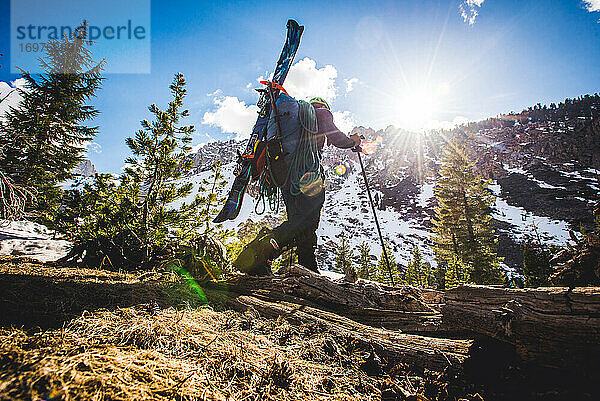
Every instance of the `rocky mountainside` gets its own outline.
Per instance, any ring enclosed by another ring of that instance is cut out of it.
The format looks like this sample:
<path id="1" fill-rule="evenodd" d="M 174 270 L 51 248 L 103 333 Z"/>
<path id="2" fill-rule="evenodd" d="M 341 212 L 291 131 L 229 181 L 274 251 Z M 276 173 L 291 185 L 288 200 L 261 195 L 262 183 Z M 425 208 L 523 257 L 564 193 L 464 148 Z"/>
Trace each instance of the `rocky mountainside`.
<path id="1" fill-rule="evenodd" d="M 430 246 L 431 220 L 435 204 L 434 189 L 438 175 L 442 150 L 452 137 L 466 146 L 476 165 L 479 174 L 492 181 L 490 187 L 498 197 L 493 213 L 499 241 L 499 251 L 508 269 L 522 264 L 520 244 L 528 235 L 556 245 L 565 245 L 570 239 L 569 230 L 590 229 L 593 225 L 592 207 L 600 191 L 600 124 L 597 112 L 600 108 L 600 96 L 578 98 L 549 108 L 537 106 L 518 114 L 505 115 L 449 130 L 415 133 L 390 126 L 380 131 L 357 126 L 352 131 L 365 136 L 371 154 L 363 156 L 368 177 L 374 191 L 384 235 L 389 241 L 397 261 L 402 265 L 408 264 L 414 244 L 418 245 L 426 258 L 431 260 L 433 255 Z M 349 151 L 331 147 L 324 149 L 323 164 L 327 177 L 327 199 L 318 233 L 320 237 L 319 255 L 322 260 L 332 260 L 337 236 L 343 232 L 349 237 L 351 246 L 357 246 L 363 241 L 369 241 L 374 257 L 381 252 L 356 155 Z M 187 179 L 199 183 L 215 160 L 223 160 L 227 179 L 231 184 L 237 151 L 244 149 L 244 143 L 230 141 L 208 143 L 193 155 L 195 164 Z M 249 219 L 255 222 L 264 219 L 254 212 L 254 199 L 250 196 L 245 199 L 243 211 L 236 220 L 225 224 L 234 229 Z"/>
<path id="2" fill-rule="evenodd" d="M 83 159 L 72 171 L 72 172 L 75 176 L 84 178 L 89 177 L 93 177 L 97 172 L 94 165 L 92 163 L 89 159 Z"/>

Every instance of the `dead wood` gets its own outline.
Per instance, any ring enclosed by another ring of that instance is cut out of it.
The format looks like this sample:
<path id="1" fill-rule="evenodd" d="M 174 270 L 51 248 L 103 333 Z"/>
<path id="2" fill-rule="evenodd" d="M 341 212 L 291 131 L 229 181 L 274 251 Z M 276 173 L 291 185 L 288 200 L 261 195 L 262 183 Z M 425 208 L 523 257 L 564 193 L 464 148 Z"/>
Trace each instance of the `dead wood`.
<path id="1" fill-rule="evenodd" d="M 368 325 L 416 333 L 438 331 L 442 315 L 424 302 L 421 291 L 411 286 L 395 287 L 385 287 L 362 279 L 354 283 L 341 280 L 336 281 L 309 271 L 299 266 L 293 266 L 285 274 L 277 276 L 259 277 L 240 275 L 228 280 L 228 290 L 238 294 L 250 295 L 271 302 L 281 301 L 304 305 L 338 314 Z"/>
<path id="2" fill-rule="evenodd" d="M 442 309 L 444 330 L 470 330 L 515 345 L 518 356 L 525 362 L 545 367 L 565 369 L 593 369 L 597 372 L 600 367 L 600 288 L 594 287 L 569 289 L 564 287 L 526 289 L 511 289 L 469 285 L 451 289 L 446 292 L 446 302 Z"/>
<path id="3" fill-rule="evenodd" d="M 301 305 L 282 301 L 271 302 L 252 296 L 239 295 L 230 297 L 227 302 L 228 306 L 238 311 L 256 311 L 260 316 L 270 318 L 284 317 L 289 321 L 297 324 L 306 323 L 313 323 L 325 326 L 339 335 L 350 338 L 362 347 L 375 350 L 378 354 L 389 360 L 407 363 L 417 367 L 440 371 L 450 366 L 461 372 L 463 364 L 468 357 L 472 340 L 458 340 L 426 337 L 377 328 L 362 324 L 342 316 L 305 305 Z"/>

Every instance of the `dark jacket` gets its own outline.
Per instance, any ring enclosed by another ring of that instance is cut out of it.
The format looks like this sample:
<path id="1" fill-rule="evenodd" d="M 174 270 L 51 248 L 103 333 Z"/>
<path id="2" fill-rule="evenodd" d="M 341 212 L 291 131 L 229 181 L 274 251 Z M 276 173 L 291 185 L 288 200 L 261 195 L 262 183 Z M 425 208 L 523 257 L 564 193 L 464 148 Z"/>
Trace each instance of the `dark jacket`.
<path id="1" fill-rule="evenodd" d="M 354 147 L 355 145 L 354 141 L 338 129 L 334 123 L 332 112 L 319 103 L 312 103 L 316 113 L 318 128 L 317 136 L 318 135 L 317 143 L 320 152 L 323 150 L 326 138 L 328 146 L 333 145 L 339 148 L 345 149 Z"/>

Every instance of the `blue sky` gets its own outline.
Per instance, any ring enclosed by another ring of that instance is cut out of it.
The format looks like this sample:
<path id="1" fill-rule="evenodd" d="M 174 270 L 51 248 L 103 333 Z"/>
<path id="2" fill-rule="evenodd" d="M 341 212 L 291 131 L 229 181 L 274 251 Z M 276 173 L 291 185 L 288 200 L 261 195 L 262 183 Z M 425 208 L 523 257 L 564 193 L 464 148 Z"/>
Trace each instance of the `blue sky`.
<path id="1" fill-rule="evenodd" d="M 88 156 L 100 171 L 118 172 L 129 152 L 123 141 L 138 129 L 140 120 L 149 117 L 147 106 L 153 102 L 162 107 L 169 101 L 168 86 L 175 72 L 182 71 L 188 82 L 187 106 L 192 114 L 187 123 L 196 125 L 195 145 L 209 140 L 244 136 L 251 127 L 257 97 L 251 88 L 258 86 L 257 78 L 271 72 L 284 40 L 286 19 L 293 18 L 306 27 L 294 68 L 286 86 L 297 97 L 320 95 L 329 98 L 341 126 L 349 127 L 354 124 L 379 128 L 392 124 L 415 129 L 449 125 L 453 122 L 478 119 L 520 109 L 539 102 L 546 103 L 600 91 L 600 23 L 599 0 L 531 1 L 470 0 L 464 1 L 331 1 L 272 2 L 180 1 L 151 1 L 151 74 L 107 74 L 103 87 L 94 103 L 102 113 L 95 123 L 101 127 Z M 19 76 L 10 73 L 10 1 L 2 0 L 0 11 L 0 81 L 10 82 Z"/>

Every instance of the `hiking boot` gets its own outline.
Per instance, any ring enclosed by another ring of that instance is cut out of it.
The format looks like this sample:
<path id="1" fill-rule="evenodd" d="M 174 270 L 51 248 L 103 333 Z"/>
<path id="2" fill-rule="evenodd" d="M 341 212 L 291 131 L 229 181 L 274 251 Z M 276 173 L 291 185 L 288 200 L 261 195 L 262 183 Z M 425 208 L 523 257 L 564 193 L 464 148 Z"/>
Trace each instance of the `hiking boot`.
<path id="1" fill-rule="evenodd" d="M 298 264 L 316 273 L 319 273 L 317 264 L 314 252 L 311 254 L 302 254 L 298 253 Z"/>
<path id="2" fill-rule="evenodd" d="M 272 261 L 281 254 L 279 245 L 272 235 L 271 230 L 262 228 L 254 240 L 247 245 L 238 256 L 236 260 L 233 262 L 233 266 L 240 271 L 250 275 L 255 275 L 259 276 L 272 275 L 270 266 Z"/>
<path id="3" fill-rule="evenodd" d="M 298 242 L 296 252 L 298 259 L 298 263 L 304 267 L 318 274 L 317 260 L 316 262 L 315 251 L 317 240 L 316 235 L 314 231 L 310 231 L 302 236 Z"/>

